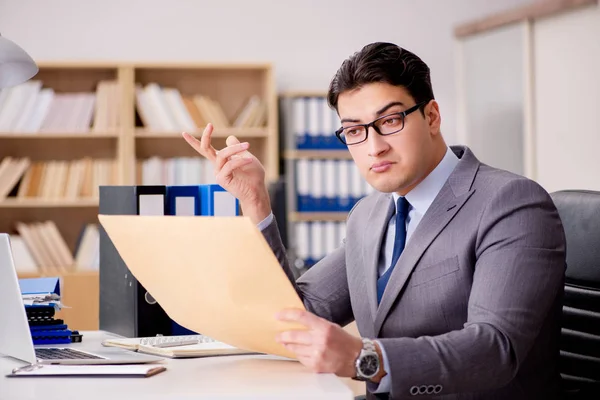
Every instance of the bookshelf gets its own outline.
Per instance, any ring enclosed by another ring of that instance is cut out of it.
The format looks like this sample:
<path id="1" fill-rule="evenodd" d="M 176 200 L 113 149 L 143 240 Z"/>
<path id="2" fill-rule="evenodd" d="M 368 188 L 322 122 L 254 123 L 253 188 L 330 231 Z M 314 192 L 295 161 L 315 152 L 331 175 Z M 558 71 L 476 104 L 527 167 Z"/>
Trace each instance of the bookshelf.
<path id="1" fill-rule="evenodd" d="M 69 251 L 74 255 L 82 239 L 85 225 L 97 223 L 98 205 L 97 185 L 105 184 L 130 185 L 143 183 L 140 168 L 144 159 L 202 158 L 181 138 L 182 129 L 177 125 L 148 125 L 147 114 L 168 115 L 178 121 L 182 115 L 173 95 L 191 98 L 203 96 L 198 102 L 211 101 L 211 112 L 219 108 L 218 121 L 207 118 L 206 122 L 214 122 L 213 145 L 217 148 L 224 147 L 227 136 L 235 135 L 242 141 L 250 141 L 252 152 L 264 163 L 268 184 L 279 177 L 278 106 L 272 65 L 268 63 L 129 63 L 107 62 L 43 62 L 38 62 L 39 73 L 15 92 L 13 87 L 0 91 L 0 164 L 5 159 L 13 172 L 11 181 L 0 167 L 0 231 L 18 235 L 17 224 L 53 221 Z M 98 271 L 93 267 L 65 266 L 59 268 L 19 271 L 21 277 L 59 275 L 72 285 L 97 286 Z M 149 85 L 154 89 L 150 109 L 139 102 L 139 93 Z M 199 137 L 205 125 L 195 125 L 184 130 Z M 98 305 L 75 296 L 72 301 L 88 308 Z M 110 160 L 89 178 L 96 160 Z M 17 176 L 15 165 L 26 159 L 27 167 Z M 166 97 L 159 97 L 168 89 L 170 103 L 160 103 Z M 69 180 L 76 170 L 85 171 Z M 201 117 L 206 117 L 195 102 Z M 35 179 L 34 166 L 40 170 Z M 185 108 L 190 115 L 194 110 Z M 169 181 L 158 184 L 175 184 Z M 31 113 L 24 117 L 25 110 Z"/>
<path id="2" fill-rule="evenodd" d="M 326 92 L 287 92 L 280 95 L 281 118 L 283 137 L 285 138 L 283 156 L 285 168 L 288 251 L 291 263 L 296 266 L 301 274 L 321 258 L 338 247 L 345 234 L 345 223 L 348 212 L 354 203 L 372 190 L 359 174 L 345 145 L 341 144 L 333 133 L 340 125 L 338 115 L 326 105 Z"/>
<path id="3" fill-rule="evenodd" d="M 151 100 L 155 96 L 155 89 L 147 86 L 155 82 L 165 88 L 176 89 L 184 101 L 193 102 L 199 111 L 198 115 L 190 114 L 199 129 L 165 129 L 172 125 L 151 122 L 144 125 L 144 119 L 152 119 L 138 112 L 131 124 L 133 131 L 131 136 L 132 140 L 126 147 L 131 147 L 133 156 L 126 159 L 147 159 L 153 156 L 167 158 L 196 156 L 195 151 L 181 141 L 181 130 L 200 137 L 205 122 L 212 122 L 215 127 L 213 135 L 213 145 L 217 148 L 225 147 L 225 141 L 228 136 L 233 135 L 250 143 L 252 151 L 265 166 L 267 182 L 275 181 L 279 175 L 279 149 L 277 125 L 277 97 L 275 89 L 273 70 L 271 64 L 258 64 L 154 64 L 134 65 L 132 69 L 133 87 L 129 87 L 128 91 L 143 88 Z M 240 118 L 253 96 L 261 101 L 262 118 L 245 124 Z M 139 166 L 125 165 L 126 176 L 130 179 L 139 180 Z M 207 107 L 207 102 L 217 103 L 218 109 Z M 134 96 L 128 96 L 129 101 L 133 101 Z M 183 122 L 179 125 L 183 128 L 187 124 Z"/>

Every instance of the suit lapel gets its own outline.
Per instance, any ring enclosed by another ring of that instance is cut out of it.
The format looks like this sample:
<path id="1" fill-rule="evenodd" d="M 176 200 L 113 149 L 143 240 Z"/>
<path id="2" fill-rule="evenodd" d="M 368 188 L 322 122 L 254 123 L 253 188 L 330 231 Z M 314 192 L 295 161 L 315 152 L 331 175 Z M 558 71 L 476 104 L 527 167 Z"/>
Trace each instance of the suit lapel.
<path id="1" fill-rule="evenodd" d="M 418 263 L 422 255 L 440 233 L 458 212 L 475 191 L 470 189 L 477 170 L 479 166 L 479 162 L 467 147 L 458 149 L 462 151 L 461 161 L 445 184 L 413 233 L 399 259 L 391 275 L 380 304 L 376 309 L 374 325 L 375 335 L 377 336 L 389 311 L 404 287 L 410 275 Z M 368 282 L 369 287 L 375 288 L 377 282 Z"/>
<path id="2" fill-rule="evenodd" d="M 376 288 L 378 273 L 380 251 L 382 243 L 387 231 L 388 223 L 395 210 L 391 195 L 384 195 L 379 197 L 375 207 L 371 211 L 365 225 L 370 228 L 363 231 L 363 243 L 366 244 L 364 248 L 366 282 L 367 288 L 367 294 L 372 317 L 374 320 L 377 310 L 377 292 Z"/>

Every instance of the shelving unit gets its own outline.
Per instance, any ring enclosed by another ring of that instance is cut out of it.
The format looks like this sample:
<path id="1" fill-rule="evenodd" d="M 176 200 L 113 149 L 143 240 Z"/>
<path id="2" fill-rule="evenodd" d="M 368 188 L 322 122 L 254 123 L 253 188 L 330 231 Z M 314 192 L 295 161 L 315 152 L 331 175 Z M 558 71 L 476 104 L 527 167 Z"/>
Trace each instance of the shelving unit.
<path id="1" fill-rule="evenodd" d="M 128 74 L 133 78 L 124 89 L 132 94 L 136 85 L 144 86 L 150 83 L 157 83 L 163 87 L 178 89 L 182 96 L 204 95 L 209 97 L 220 105 L 226 117 L 230 122 L 234 120 L 252 96 L 257 96 L 267 103 L 266 125 L 259 127 L 240 128 L 236 127 L 215 127 L 212 141 L 215 148 L 225 147 L 225 139 L 232 134 L 242 141 L 249 141 L 252 151 L 266 168 L 266 178 L 270 183 L 279 177 L 279 149 L 277 125 L 277 99 L 272 65 L 266 64 L 153 64 L 133 65 Z M 127 160 L 145 159 L 153 156 L 166 157 L 186 157 L 197 156 L 197 153 L 182 140 L 180 131 L 170 132 L 153 132 L 141 126 L 141 120 L 130 114 L 132 120 L 128 121 L 133 128 L 132 135 L 128 136 L 129 142 L 125 144 Z M 125 175 L 130 183 L 134 181 L 133 173 L 135 166 L 129 161 L 125 166 Z M 135 98 L 133 94 L 126 96 L 130 108 L 135 108 Z M 203 128 L 190 132 L 197 137 L 201 135 Z"/>
<path id="2" fill-rule="evenodd" d="M 273 67 L 268 63 L 123 63 L 101 62 L 38 62 L 39 72 L 32 80 L 41 81 L 44 88 L 52 89 L 54 93 L 97 93 L 100 82 L 113 81 L 117 83 L 111 98 L 114 111 L 113 125 L 104 130 L 92 128 L 75 131 L 45 130 L 26 133 L 0 131 L 0 160 L 8 157 L 29 159 L 31 163 L 51 161 L 72 161 L 84 158 L 116 160 L 116 184 L 130 185 L 142 183 L 136 168 L 144 158 L 201 157 L 185 141 L 178 130 L 154 132 L 142 125 L 136 102 L 136 86 L 150 83 L 176 89 L 183 95 L 206 95 L 219 103 L 228 119 L 232 121 L 252 96 L 259 97 L 264 104 L 264 124 L 245 128 L 235 127 L 217 127 L 213 135 L 213 146 L 218 149 L 224 147 L 226 138 L 233 134 L 242 141 L 249 141 L 253 152 L 265 166 L 267 183 L 275 181 L 279 174 L 278 112 Z M 97 197 L 61 198 L 46 199 L 31 197 L 16 197 L 18 184 L 6 199 L 0 201 L 0 232 L 15 234 L 17 221 L 26 223 L 53 220 L 71 252 L 75 253 L 84 225 L 97 222 L 98 202 Z M 97 329 L 97 293 L 98 271 L 75 270 L 64 276 L 65 287 L 81 285 L 93 291 L 91 296 L 73 296 L 73 288 L 68 289 L 66 304 L 78 310 L 64 311 L 66 316 L 73 312 L 92 317 L 78 328 Z M 34 277 L 48 274 L 42 271 L 38 273 L 19 273 L 21 277 Z M 201 126 L 190 132 L 199 138 L 205 126 Z"/>
<path id="3" fill-rule="evenodd" d="M 138 184 L 135 172 L 137 159 L 152 157 L 200 157 L 184 140 L 179 131 L 167 132 L 150 132 L 140 124 L 136 109 L 135 86 L 154 82 L 163 87 L 172 87 L 187 95 L 205 94 L 217 101 L 222 107 L 227 117 L 232 120 L 243 107 L 250 96 L 257 95 L 267 103 L 267 114 L 266 123 L 263 127 L 241 128 L 216 128 L 213 137 L 213 145 L 217 148 L 224 147 L 226 138 L 231 134 L 243 141 L 249 141 L 253 152 L 265 166 L 268 182 L 276 180 L 279 174 L 278 162 L 277 99 L 272 66 L 267 63 L 245 64 L 187 63 L 137 63 L 127 64 L 100 62 L 38 62 L 40 72 L 32 79 L 41 81 L 44 88 L 50 88 L 59 93 L 95 92 L 100 81 L 113 80 L 117 82 L 119 107 L 118 125 L 109 131 L 28 133 L 0 132 L 0 159 L 7 157 L 28 157 L 31 161 L 74 160 L 86 157 L 116 159 L 118 167 L 118 184 Z M 55 221 L 72 251 L 74 251 L 81 227 L 86 223 L 96 222 L 98 201 L 94 198 L 86 198 L 66 200 L 45 200 L 33 198 L 19 199 L 10 197 L 0 202 L 0 231 L 13 233 L 16 221 L 27 222 L 42 219 L 50 219 Z M 202 127 L 191 133 L 199 137 L 203 131 Z"/>
<path id="4" fill-rule="evenodd" d="M 371 190 L 355 168 L 350 154 L 345 146 L 338 142 L 333 132 L 341 125 L 335 111 L 328 108 L 325 101 L 326 92 L 290 92 L 279 95 L 284 143 L 283 157 L 285 165 L 286 195 L 288 253 L 291 263 L 297 267 L 299 274 L 304 273 L 315 262 L 338 246 L 345 235 L 345 221 L 352 204 Z M 310 193 L 307 197 L 317 201 L 315 206 L 306 207 L 297 200 L 304 195 L 300 189 L 302 179 L 312 189 L 319 187 L 318 193 Z M 310 176 L 302 178 L 301 174 L 307 174 L 305 166 L 311 168 Z M 318 164 L 321 171 L 316 174 L 312 168 Z M 345 206 L 336 206 L 337 201 Z M 343 188 L 339 187 L 344 180 Z"/>
<path id="5" fill-rule="evenodd" d="M 58 130 L 30 133 L 8 132 L 0 132 L 0 160 L 6 157 L 21 158 L 29 158 L 31 162 L 71 161 L 87 157 L 95 159 L 117 159 L 120 139 L 124 131 L 118 126 L 106 131 L 72 132 Z M 72 199 L 53 198 L 47 199 L 34 197 L 18 198 L 13 194 L 0 202 L 0 232 L 15 233 L 15 223 L 20 222 L 30 222 L 50 220 L 54 221 L 70 250 L 74 253 L 83 225 L 97 221 L 97 198 L 83 197 Z M 32 80 L 41 81 L 44 88 L 52 89 L 55 94 L 80 93 L 95 93 L 98 83 L 102 81 L 114 81 L 121 82 L 122 78 L 118 65 L 109 63 L 49 63 L 39 62 L 39 72 Z"/>

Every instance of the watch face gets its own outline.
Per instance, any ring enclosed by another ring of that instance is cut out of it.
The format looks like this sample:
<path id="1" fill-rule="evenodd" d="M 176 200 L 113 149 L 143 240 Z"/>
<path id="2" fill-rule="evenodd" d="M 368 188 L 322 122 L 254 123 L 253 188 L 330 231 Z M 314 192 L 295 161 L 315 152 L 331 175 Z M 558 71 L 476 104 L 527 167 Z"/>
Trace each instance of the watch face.
<path id="1" fill-rule="evenodd" d="M 368 377 L 374 376 L 377 373 L 379 365 L 378 359 L 376 355 L 367 354 L 361 359 L 360 364 L 360 370 L 362 374 Z"/>

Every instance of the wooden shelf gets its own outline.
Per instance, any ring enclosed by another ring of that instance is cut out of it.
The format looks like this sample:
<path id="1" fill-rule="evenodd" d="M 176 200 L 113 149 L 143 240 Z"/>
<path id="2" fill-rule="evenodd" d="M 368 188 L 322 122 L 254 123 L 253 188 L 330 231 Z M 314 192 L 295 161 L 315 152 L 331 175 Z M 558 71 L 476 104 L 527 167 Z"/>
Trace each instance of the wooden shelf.
<path id="1" fill-rule="evenodd" d="M 215 128 L 213 132 L 212 138 L 225 138 L 231 135 L 242 138 L 266 138 L 269 136 L 269 132 L 267 128 Z M 142 128 L 138 128 L 136 131 L 136 139 L 182 139 L 182 132 L 150 132 L 146 131 Z M 202 135 L 202 131 L 196 132 L 187 132 L 196 137 L 200 137 Z"/>
<path id="2" fill-rule="evenodd" d="M 98 276 L 99 271 L 95 270 L 87 269 L 89 270 L 81 269 L 76 270 L 59 272 L 56 273 L 43 271 L 35 272 L 29 272 L 17 271 L 17 275 L 18 279 L 25 279 L 45 277 L 60 277 L 68 275 L 73 276 Z"/>
<path id="3" fill-rule="evenodd" d="M 351 160 L 352 158 L 350 153 L 346 150 L 286 150 L 284 153 L 284 158 L 287 159 L 345 159 Z"/>
<path id="4" fill-rule="evenodd" d="M 300 222 L 323 221 L 327 221 L 342 222 L 346 220 L 348 212 L 293 212 L 288 214 L 289 221 L 294 222 Z"/>
<path id="5" fill-rule="evenodd" d="M 0 202 L 0 208 L 87 208 L 98 207 L 98 199 L 90 198 L 92 199 L 83 199 L 67 200 L 63 199 L 49 200 L 32 198 L 30 199 L 22 199 L 8 198 Z"/>

